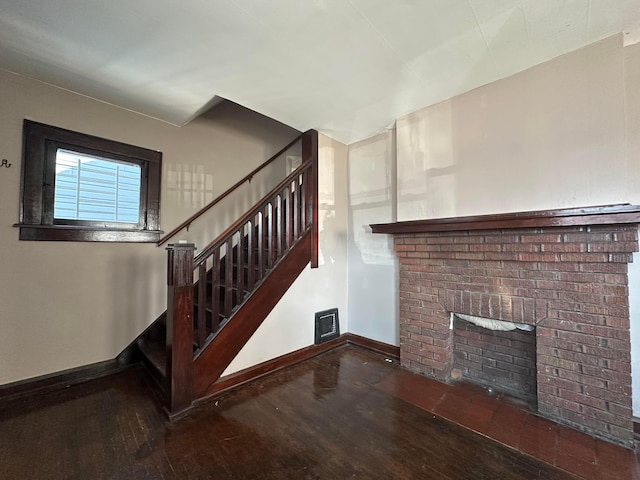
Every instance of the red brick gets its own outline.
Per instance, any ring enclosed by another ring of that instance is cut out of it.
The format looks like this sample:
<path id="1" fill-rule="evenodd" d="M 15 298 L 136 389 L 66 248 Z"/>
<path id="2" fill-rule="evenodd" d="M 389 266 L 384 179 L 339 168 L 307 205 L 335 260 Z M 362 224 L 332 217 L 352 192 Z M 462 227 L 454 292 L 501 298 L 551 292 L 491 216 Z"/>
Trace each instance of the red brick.
<path id="1" fill-rule="evenodd" d="M 484 236 L 479 234 L 473 234 L 473 232 L 469 232 L 469 236 L 459 237 L 454 237 L 454 241 L 457 243 L 478 244 L 484 243 Z"/>
<path id="2" fill-rule="evenodd" d="M 524 234 L 520 237 L 522 243 L 558 243 L 562 242 L 562 235 L 556 234 L 538 234 L 532 235 Z"/>
<path id="3" fill-rule="evenodd" d="M 554 386 L 551 385 L 538 383 L 537 387 L 539 395 L 543 396 L 539 394 L 546 394 L 551 397 L 553 397 L 557 396 L 558 392 L 558 388 Z"/>
<path id="4" fill-rule="evenodd" d="M 540 374 L 538 376 L 538 381 L 539 385 L 548 385 L 552 386 L 568 391 L 577 392 L 581 392 L 582 388 L 580 383 L 569 381 L 561 378 Z"/>
<path id="5" fill-rule="evenodd" d="M 607 382 L 601 379 L 596 378 L 592 377 L 586 376 L 581 373 L 572 372 L 567 370 L 558 369 L 557 371 L 559 377 L 565 379 L 580 383 L 582 385 L 588 385 L 595 388 L 607 388 Z"/>
<path id="6" fill-rule="evenodd" d="M 521 261 L 528 262 L 554 262 L 558 261 L 558 255 L 553 253 L 519 253 L 517 258 Z"/>
<path id="7" fill-rule="evenodd" d="M 621 393 L 614 392 L 608 389 L 600 388 L 595 387 L 590 385 L 583 385 L 583 393 L 590 396 L 603 399 L 606 401 L 614 402 L 623 405 L 630 403 L 630 396 L 625 394 Z"/>
<path id="8" fill-rule="evenodd" d="M 484 236 L 484 243 L 490 244 L 493 243 L 505 244 L 512 243 L 520 243 L 520 236 L 516 235 L 505 235 L 493 234 L 489 234 Z"/>
<path id="9" fill-rule="evenodd" d="M 515 278 L 501 278 L 499 283 L 504 286 L 518 288 L 535 288 L 537 283 L 536 280 L 525 279 Z"/>
<path id="10" fill-rule="evenodd" d="M 501 251 L 506 252 L 526 252 L 533 253 L 540 252 L 541 248 L 538 244 L 533 244 L 507 243 L 509 244 L 505 244 L 499 245 L 500 244 L 495 244 Z"/>
<path id="11" fill-rule="evenodd" d="M 584 283 L 604 283 L 606 280 L 606 275 L 601 273 L 571 272 L 558 272 L 558 276 L 557 280 L 561 282 Z"/>
<path id="12" fill-rule="evenodd" d="M 608 242 L 612 240 L 612 234 L 607 232 L 603 233 L 594 233 L 583 232 L 579 233 L 568 233 L 563 235 L 563 239 L 565 243 L 574 242 L 584 243 L 591 242 Z"/>
<path id="13" fill-rule="evenodd" d="M 561 359 L 545 355 L 539 355 L 537 359 L 539 364 L 546 365 L 566 370 L 573 372 L 580 372 L 580 366 L 578 363 L 568 360 Z"/>
<path id="14" fill-rule="evenodd" d="M 557 252 L 578 253 L 587 251 L 587 246 L 582 243 L 562 243 L 554 244 L 547 243 L 540 245 L 540 252 Z"/>
<path id="15" fill-rule="evenodd" d="M 585 303 L 601 304 L 604 300 L 604 295 L 587 293 L 569 292 L 559 292 L 558 296 L 559 300 L 562 300 L 570 302 Z"/>
<path id="16" fill-rule="evenodd" d="M 429 244 L 450 244 L 454 243 L 454 242 L 453 238 L 449 237 L 427 237 L 426 239 L 426 243 Z"/>
<path id="17" fill-rule="evenodd" d="M 610 370 L 595 366 L 590 366 L 584 365 L 582 369 L 583 374 L 606 381 L 612 383 L 620 385 L 629 385 L 631 381 L 631 377 L 628 371 L 627 373 Z"/>
<path id="18" fill-rule="evenodd" d="M 588 243 L 587 247 L 589 252 L 598 252 L 613 253 L 622 252 L 627 253 L 634 252 L 638 250 L 638 245 L 637 241 L 635 242 L 617 242 L 595 243 Z"/>
<path id="19" fill-rule="evenodd" d="M 558 279 L 558 275 L 562 272 L 549 271 L 529 270 L 519 270 L 519 277 L 524 279 L 541 280 L 550 280 L 552 281 Z"/>
<path id="20" fill-rule="evenodd" d="M 595 326 L 593 325 L 582 324 L 576 326 L 576 330 L 588 335 L 592 335 L 600 337 L 612 338 L 620 340 L 629 340 L 629 331 L 615 328 Z"/>
<path id="21" fill-rule="evenodd" d="M 630 322 L 629 318 L 613 317 L 608 316 L 610 317 L 607 317 L 605 322 L 606 326 L 615 328 L 624 329 L 628 329 L 630 326 Z"/>
<path id="22" fill-rule="evenodd" d="M 403 243 L 407 245 L 422 245 L 426 244 L 426 239 L 423 237 L 417 236 L 419 237 L 409 237 L 401 238 L 396 240 L 397 244 L 398 240 L 402 240 L 402 244 Z"/>
<path id="23" fill-rule="evenodd" d="M 580 263 L 560 262 L 542 262 L 538 264 L 538 270 L 563 272 L 564 271 L 568 272 L 573 271 L 575 272 L 580 271 Z"/>
<path id="24" fill-rule="evenodd" d="M 624 284 L 624 285 L 628 284 L 628 276 L 625 274 L 605 274 L 605 277 L 604 282 L 610 284 Z"/>
<path id="25" fill-rule="evenodd" d="M 603 253 L 560 253 L 560 262 L 596 263 L 600 263 L 611 262 L 609 254 Z"/>
<path id="26" fill-rule="evenodd" d="M 613 237 L 615 241 L 628 242 L 635 242 L 636 246 L 638 241 L 638 234 L 636 228 L 632 228 L 631 230 L 618 232 L 613 233 Z"/>
<path id="27" fill-rule="evenodd" d="M 605 422 L 610 425 L 616 425 L 620 427 L 632 427 L 632 422 L 631 418 L 624 418 L 614 414 L 590 406 L 584 405 L 582 411 L 585 415 Z"/>
<path id="28" fill-rule="evenodd" d="M 607 317 L 603 315 L 591 314 L 587 314 L 582 312 L 560 311 L 558 316 L 559 320 L 567 320 L 573 322 L 582 324 L 599 325 L 605 325 Z"/>
<path id="29" fill-rule="evenodd" d="M 441 245 L 414 245 L 414 247 L 415 251 L 426 252 L 434 252 L 441 251 Z"/>
<path id="30" fill-rule="evenodd" d="M 601 273 L 614 274 L 627 274 L 627 263 L 583 263 L 575 265 L 579 265 L 579 270 L 585 272 Z"/>

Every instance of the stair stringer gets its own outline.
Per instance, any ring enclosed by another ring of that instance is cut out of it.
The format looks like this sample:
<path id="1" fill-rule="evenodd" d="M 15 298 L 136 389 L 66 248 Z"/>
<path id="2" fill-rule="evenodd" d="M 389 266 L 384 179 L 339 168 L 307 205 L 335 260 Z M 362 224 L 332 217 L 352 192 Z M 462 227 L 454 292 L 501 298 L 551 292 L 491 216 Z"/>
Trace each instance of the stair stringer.
<path id="1" fill-rule="evenodd" d="M 307 231 L 291 248 L 287 254 L 282 258 L 249 298 L 194 360 L 193 395 L 194 400 L 204 397 L 214 392 L 213 386 L 233 360 L 311 260 L 311 233 Z"/>

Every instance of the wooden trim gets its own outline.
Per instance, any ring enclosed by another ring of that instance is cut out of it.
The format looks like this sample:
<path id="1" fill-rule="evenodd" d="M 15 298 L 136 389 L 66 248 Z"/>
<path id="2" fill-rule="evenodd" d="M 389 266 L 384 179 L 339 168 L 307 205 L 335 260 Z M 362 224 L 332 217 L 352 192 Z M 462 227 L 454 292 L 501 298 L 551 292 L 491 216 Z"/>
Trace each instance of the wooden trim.
<path id="1" fill-rule="evenodd" d="M 212 201 L 190 217 L 159 240 L 157 242 L 157 246 L 161 246 L 183 229 L 191 225 L 191 223 L 209 210 L 246 182 L 250 182 L 257 173 L 268 165 L 272 163 L 302 138 L 302 134 L 294 139 L 269 159 L 248 174 Z"/>
<path id="2" fill-rule="evenodd" d="M 142 243 L 155 243 L 163 231 L 114 229 L 85 226 L 53 225 L 38 225 L 16 224 L 12 226 L 20 228 L 19 237 L 20 240 L 38 241 L 72 241 L 95 242 L 106 242 L 129 243 L 133 242 Z"/>
<path id="3" fill-rule="evenodd" d="M 277 371 L 304 361 L 343 345 L 347 344 L 347 337 L 345 335 L 319 345 L 312 345 L 247 368 L 221 378 L 210 387 L 207 392 L 209 396 L 219 394 Z M 206 400 L 206 397 L 201 400 Z"/>
<path id="4" fill-rule="evenodd" d="M 0 386 L 0 399 L 4 399 L 19 397 L 39 393 L 44 393 L 64 388 L 86 382 L 122 371 L 132 367 L 137 364 L 123 365 L 114 359 L 88 365 L 14 382 Z"/>
<path id="5" fill-rule="evenodd" d="M 207 396 L 195 401 L 194 406 L 215 396 L 280 370 L 312 358 L 333 349 L 350 344 L 376 352 L 398 360 L 400 355 L 400 348 L 395 346 L 350 333 L 346 333 L 337 338 L 318 345 L 312 345 L 247 368 L 221 378 L 212 385 L 207 391 Z"/>
<path id="6" fill-rule="evenodd" d="M 383 354 L 396 360 L 400 360 L 400 347 L 389 344 L 351 333 L 347 333 L 342 336 L 346 338 L 347 343 L 359 346 L 375 352 Z"/>
<path id="7" fill-rule="evenodd" d="M 410 221 L 370 225 L 373 233 L 398 234 L 455 231 L 490 230 L 549 227 L 600 225 L 617 224 L 635 224 L 640 223 L 640 206 L 627 204 L 590 207 L 522 212 L 491 215 L 486 215 Z"/>

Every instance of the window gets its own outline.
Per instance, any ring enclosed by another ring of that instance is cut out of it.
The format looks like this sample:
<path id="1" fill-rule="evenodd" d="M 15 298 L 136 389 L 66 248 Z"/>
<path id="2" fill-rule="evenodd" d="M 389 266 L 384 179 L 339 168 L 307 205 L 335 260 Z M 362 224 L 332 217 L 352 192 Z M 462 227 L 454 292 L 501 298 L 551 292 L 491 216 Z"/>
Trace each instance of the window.
<path id="1" fill-rule="evenodd" d="M 142 148 L 25 120 L 24 125 L 24 153 L 22 173 L 22 191 L 20 221 L 20 240 L 114 241 L 119 242 L 156 242 L 162 233 L 159 229 L 159 205 L 161 153 Z"/>

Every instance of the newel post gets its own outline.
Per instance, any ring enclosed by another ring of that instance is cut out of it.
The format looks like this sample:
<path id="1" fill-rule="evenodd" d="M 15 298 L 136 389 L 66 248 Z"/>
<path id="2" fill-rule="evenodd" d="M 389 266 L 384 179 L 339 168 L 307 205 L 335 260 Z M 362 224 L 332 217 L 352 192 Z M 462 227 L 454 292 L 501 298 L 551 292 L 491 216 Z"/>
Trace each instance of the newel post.
<path id="1" fill-rule="evenodd" d="M 307 179 L 309 187 L 306 191 L 307 193 L 306 205 L 307 207 L 306 218 L 311 218 L 311 268 L 318 268 L 318 251 L 319 247 L 318 238 L 319 225 L 318 206 L 318 132 L 315 130 L 309 130 L 303 134 L 302 141 L 302 152 L 303 162 L 307 161 L 310 157 L 312 160 L 312 165 Z"/>
<path id="2" fill-rule="evenodd" d="M 166 343 L 167 363 L 166 368 L 169 405 L 169 415 L 174 415 L 188 408 L 192 402 L 193 339 L 193 265 L 195 245 L 187 243 L 169 244 L 167 248 L 168 260 L 167 283 L 168 287 L 167 308 L 167 328 Z"/>

